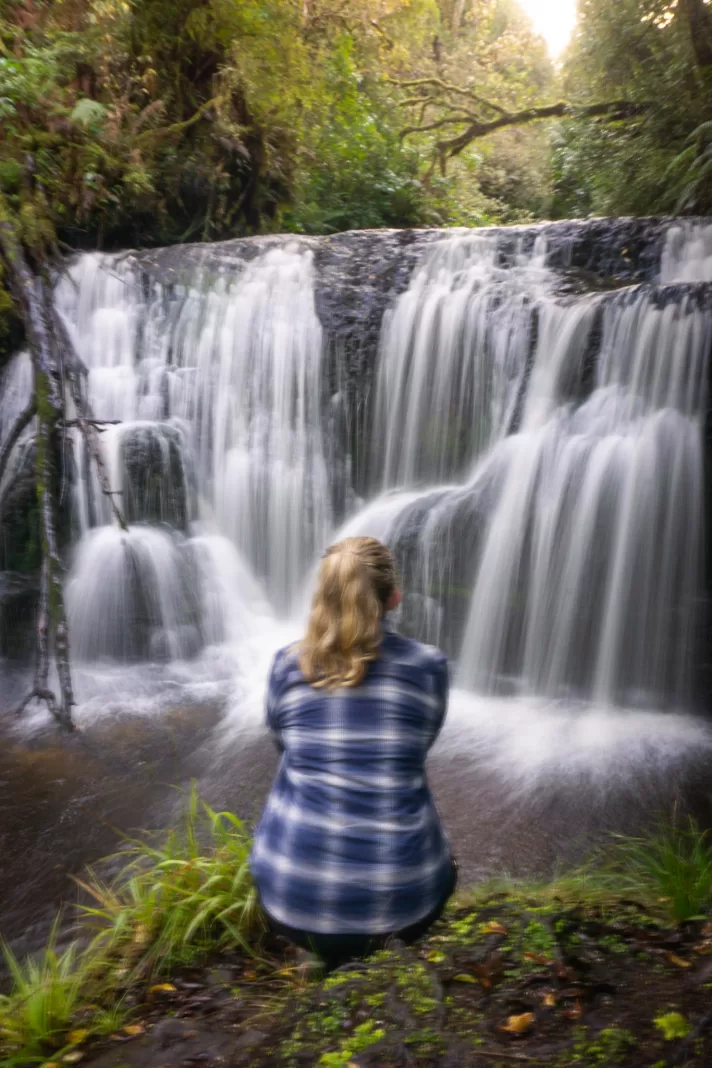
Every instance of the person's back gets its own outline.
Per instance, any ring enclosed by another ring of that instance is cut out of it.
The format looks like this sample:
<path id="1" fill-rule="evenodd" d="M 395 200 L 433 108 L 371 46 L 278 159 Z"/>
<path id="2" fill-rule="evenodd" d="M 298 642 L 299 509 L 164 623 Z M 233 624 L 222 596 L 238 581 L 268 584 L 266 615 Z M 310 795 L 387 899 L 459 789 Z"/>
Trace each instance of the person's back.
<path id="1" fill-rule="evenodd" d="M 273 924 L 302 945 L 312 945 L 329 963 L 368 949 L 388 934 L 411 935 L 430 923 L 441 910 L 454 885 L 453 863 L 425 777 L 425 757 L 443 722 L 447 706 L 448 676 L 446 658 L 438 650 L 399 636 L 383 620 L 384 612 L 399 603 L 390 551 L 372 539 L 351 539 L 329 550 L 323 562 L 308 631 L 302 645 L 280 651 L 273 665 L 268 691 L 267 720 L 283 756 L 255 838 L 251 867 L 264 907 Z"/>

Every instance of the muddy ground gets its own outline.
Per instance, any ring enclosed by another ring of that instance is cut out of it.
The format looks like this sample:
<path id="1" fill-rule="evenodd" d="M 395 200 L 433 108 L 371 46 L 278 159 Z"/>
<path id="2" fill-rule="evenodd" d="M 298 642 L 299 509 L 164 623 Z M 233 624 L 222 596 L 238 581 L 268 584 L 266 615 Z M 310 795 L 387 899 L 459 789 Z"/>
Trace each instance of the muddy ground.
<path id="1" fill-rule="evenodd" d="M 400 945 L 319 979 L 302 975 L 288 946 L 278 940 L 266 944 L 260 960 L 236 952 L 221 955 L 205 965 L 155 980 L 125 998 L 121 1026 L 103 1038 L 83 1038 L 79 1019 L 75 1046 L 57 1059 L 91 1068 L 291 1068 L 311 1065 L 392 1068 L 483 1065 L 504 1068 L 514 1065 L 645 1068 L 704 1068 L 712 1062 L 712 921 L 702 919 L 678 928 L 663 923 L 634 902 L 608 904 L 605 910 L 499 896 L 474 906 L 454 905 L 424 940 L 410 948 Z"/>

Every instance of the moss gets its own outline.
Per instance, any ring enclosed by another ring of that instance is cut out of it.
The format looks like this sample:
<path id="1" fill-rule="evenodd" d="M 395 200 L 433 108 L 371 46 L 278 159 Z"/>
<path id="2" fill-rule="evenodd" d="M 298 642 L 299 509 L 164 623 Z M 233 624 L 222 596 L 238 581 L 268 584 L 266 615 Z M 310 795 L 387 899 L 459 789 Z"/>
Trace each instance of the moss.
<path id="1" fill-rule="evenodd" d="M 657 1016 L 654 1020 L 655 1027 L 662 1033 L 666 1041 L 670 1041 L 687 1037 L 691 1030 L 690 1025 L 684 1016 L 678 1012 L 670 1012 Z"/>
<path id="2" fill-rule="evenodd" d="M 637 1038 L 629 1031 L 621 1028 L 613 1027 L 601 1030 L 593 1038 L 589 1037 L 588 1028 L 578 1029 L 571 1055 L 567 1055 L 566 1065 L 576 1065 L 582 1068 L 605 1068 L 624 1063 L 631 1050 L 638 1045 Z"/>

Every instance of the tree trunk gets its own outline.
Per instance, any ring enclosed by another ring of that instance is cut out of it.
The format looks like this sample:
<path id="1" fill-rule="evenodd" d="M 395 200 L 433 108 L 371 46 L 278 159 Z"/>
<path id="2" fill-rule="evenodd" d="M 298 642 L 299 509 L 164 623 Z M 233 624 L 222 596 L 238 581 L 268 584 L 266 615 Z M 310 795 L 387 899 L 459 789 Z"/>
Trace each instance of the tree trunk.
<path id="1" fill-rule="evenodd" d="M 697 64 L 702 69 L 712 69 L 712 9 L 702 0 L 679 0 L 679 10 L 687 22 L 692 46 Z"/>
<path id="2" fill-rule="evenodd" d="M 11 218 L 0 199 L 0 251 L 7 268 L 11 290 L 24 320 L 34 368 L 34 404 L 39 418 L 36 446 L 36 486 L 39 510 L 42 559 L 40 602 L 36 626 L 36 668 L 33 688 L 20 707 L 21 712 L 32 699 L 44 701 L 59 723 L 69 731 L 73 728 L 71 710 L 74 703 L 69 657 L 69 638 L 63 596 L 63 566 L 59 556 L 56 532 L 55 476 L 53 458 L 56 434 L 64 416 L 60 371 L 47 314 L 47 301 L 43 282 L 30 271 Z M 53 647 L 60 685 L 59 703 L 48 686 L 49 662 Z"/>

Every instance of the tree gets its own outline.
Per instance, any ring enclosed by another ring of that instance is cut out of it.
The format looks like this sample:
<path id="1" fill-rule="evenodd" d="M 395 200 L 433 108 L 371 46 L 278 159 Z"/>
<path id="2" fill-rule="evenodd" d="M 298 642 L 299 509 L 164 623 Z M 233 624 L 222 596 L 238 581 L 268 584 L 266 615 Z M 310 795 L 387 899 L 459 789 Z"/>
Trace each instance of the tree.
<path id="1" fill-rule="evenodd" d="M 712 190 L 709 168 L 705 172 L 704 155 L 709 143 L 709 123 L 712 118 L 712 97 L 706 51 L 712 17 L 712 6 L 700 0 L 688 3 L 668 3 L 661 0 L 580 0 L 578 30 L 563 71 L 567 92 L 588 103 L 608 91 L 647 108 L 623 127 L 604 127 L 578 122 L 560 128 L 555 155 L 558 214 L 637 214 L 670 213 L 679 210 L 706 212 L 712 207 Z"/>

